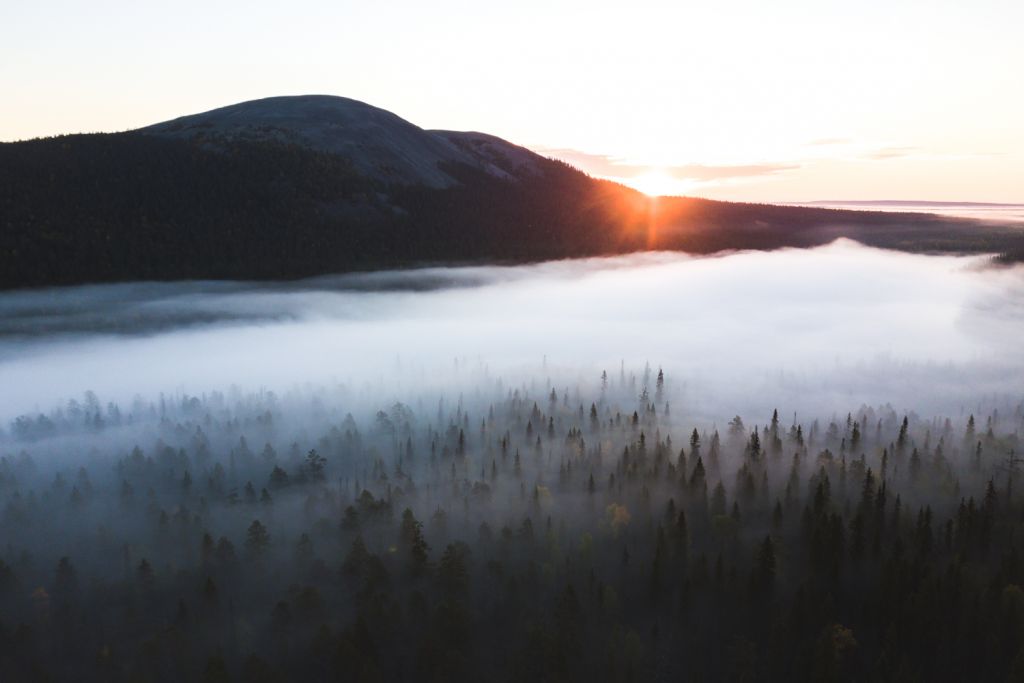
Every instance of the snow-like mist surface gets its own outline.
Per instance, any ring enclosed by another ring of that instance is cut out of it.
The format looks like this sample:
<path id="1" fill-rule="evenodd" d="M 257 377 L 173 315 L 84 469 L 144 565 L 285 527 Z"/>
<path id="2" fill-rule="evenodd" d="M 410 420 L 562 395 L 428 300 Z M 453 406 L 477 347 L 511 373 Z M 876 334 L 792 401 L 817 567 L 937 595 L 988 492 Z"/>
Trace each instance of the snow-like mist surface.
<path id="1" fill-rule="evenodd" d="M 1018 400 L 1024 388 L 1024 269 L 989 269 L 985 258 L 922 256 L 876 250 L 842 241 L 820 249 L 740 253 L 707 259 L 660 253 L 514 267 L 476 267 L 340 276 L 284 285 L 234 283 L 137 284 L 0 294 L 0 419 L 3 425 L 18 414 L 47 411 L 92 389 L 102 402 L 228 389 L 288 391 L 306 385 L 343 386 L 383 400 L 398 399 L 417 391 L 468 390 L 484 376 L 514 386 L 540 382 L 596 384 L 603 369 L 611 375 L 641 371 L 645 363 L 664 369 L 673 386 L 672 398 L 691 414 L 715 420 L 745 411 L 763 414 L 774 406 L 822 415 L 866 404 L 957 414 L 993 397 Z"/>

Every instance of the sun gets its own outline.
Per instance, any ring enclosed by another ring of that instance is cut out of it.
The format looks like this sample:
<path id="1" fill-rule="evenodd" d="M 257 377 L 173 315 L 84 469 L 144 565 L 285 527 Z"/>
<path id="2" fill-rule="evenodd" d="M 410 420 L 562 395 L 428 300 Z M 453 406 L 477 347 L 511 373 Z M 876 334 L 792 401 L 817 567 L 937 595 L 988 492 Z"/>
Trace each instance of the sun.
<path id="1" fill-rule="evenodd" d="M 645 194 L 652 197 L 672 195 L 677 195 L 681 194 L 681 182 L 664 172 L 659 170 L 652 170 L 628 180 L 627 184 Z"/>

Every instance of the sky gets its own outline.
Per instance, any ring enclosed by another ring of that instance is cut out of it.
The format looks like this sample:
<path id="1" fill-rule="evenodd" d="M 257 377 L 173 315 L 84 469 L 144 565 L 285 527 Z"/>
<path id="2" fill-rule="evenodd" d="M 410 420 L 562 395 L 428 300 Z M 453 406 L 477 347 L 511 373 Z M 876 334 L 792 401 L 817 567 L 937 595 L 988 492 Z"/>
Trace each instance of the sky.
<path id="1" fill-rule="evenodd" d="M 718 2 L 561 2 L 525 0 L 516 3 L 311 0 L 290 2 L 182 0 L 172 6 L 116 0 L 16 0 L 0 7 L 0 141 L 65 133 L 124 130 L 249 99 L 277 95 L 314 93 L 344 95 L 388 109 L 422 127 L 485 131 L 567 161 L 592 174 L 617 179 L 649 192 L 757 201 L 912 199 L 938 201 L 1024 202 L 1024 40 L 1024 4 L 1018 0 L 857 2 L 725 0 Z"/>

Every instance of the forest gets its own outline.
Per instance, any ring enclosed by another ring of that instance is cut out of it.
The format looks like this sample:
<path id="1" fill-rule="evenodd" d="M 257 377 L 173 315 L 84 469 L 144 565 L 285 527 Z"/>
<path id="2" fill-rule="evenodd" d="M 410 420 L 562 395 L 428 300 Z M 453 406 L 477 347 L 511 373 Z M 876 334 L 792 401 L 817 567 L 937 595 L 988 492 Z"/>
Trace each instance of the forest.
<path id="1" fill-rule="evenodd" d="M 726 250 L 821 246 L 843 236 L 871 246 L 918 252 L 1001 254 L 1005 262 L 1019 261 L 1024 248 L 1021 226 L 933 216 L 725 202 L 679 197 L 650 198 L 623 185 L 593 178 L 561 162 L 535 157 L 541 172 L 503 180 L 467 166 L 444 168 L 461 183 L 446 189 L 378 182 L 358 173 L 344 156 L 274 140 L 226 140 L 215 146 L 201 140 L 168 138 L 137 132 L 73 135 L 0 144 L 0 289 L 110 282 L 211 279 L 282 280 L 334 273 L 431 264 L 510 263 L 660 250 L 705 254 Z"/>
<path id="2" fill-rule="evenodd" d="M 0 436 L 0 680 L 23 681 L 868 681 L 1024 680 L 1024 496 L 1018 470 L 1024 400 L 990 397 L 951 415 L 918 415 L 911 407 L 851 405 L 846 413 L 796 416 L 780 405 L 774 412 L 715 421 L 702 416 L 699 396 L 679 400 L 679 383 L 651 365 L 633 370 L 624 365 L 571 383 L 537 377 L 493 377 L 464 392 L 415 391 L 380 401 L 347 386 L 310 387 L 285 393 L 241 391 L 167 395 L 117 405 L 92 394 L 13 419 Z"/>

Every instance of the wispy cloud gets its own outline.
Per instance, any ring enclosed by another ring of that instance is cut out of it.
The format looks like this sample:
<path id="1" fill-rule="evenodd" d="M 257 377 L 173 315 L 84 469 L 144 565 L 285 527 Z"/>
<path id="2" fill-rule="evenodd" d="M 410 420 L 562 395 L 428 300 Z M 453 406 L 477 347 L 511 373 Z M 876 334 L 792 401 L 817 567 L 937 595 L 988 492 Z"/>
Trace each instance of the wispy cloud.
<path id="1" fill-rule="evenodd" d="M 790 163 L 762 163 L 731 165 L 687 164 L 664 166 L 660 165 L 632 163 L 623 159 L 608 155 L 590 153 L 566 148 L 541 148 L 536 150 L 540 153 L 572 164 L 593 175 L 624 179 L 632 179 L 654 172 L 662 173 L 678 180 L 702 181 L 704 182 L 765 176 L 799 168 L 800 164 Z"/>
<path id="2" fill-rule="evenodd" d="M 918 160 L 951 161 L 998 156 L 1002 153 L 994 152 L 942 152 L 915 146 L 905 146 L 890 145 L 868 150 L 856 158 L 860 160 L 877 161 L 885 161 L 894 159 L 913 158 Z"/>
<path id="3" fill-rule="evenodd" d="M 920 148 L 912 146 L 890 146 L 875 150 L 863 156 L 864 158 L 872 160 L 885 160 L 910 156 L 914 155 L 920 152 Z"/>
<path id="4" fill-rule="evenodd" d="M 705 181 L 764 176 L 800 168 L 800 164 L 792 163 L 785 164 L 779 163 L 766 163 L 762 164 L 732 165 L 712 165 L 694 164 L 671 167 L 664 170 L 670 175 L 678 179 L 689 179 Z"/>

